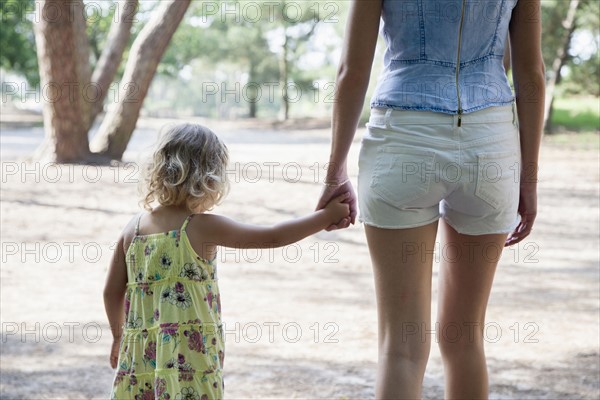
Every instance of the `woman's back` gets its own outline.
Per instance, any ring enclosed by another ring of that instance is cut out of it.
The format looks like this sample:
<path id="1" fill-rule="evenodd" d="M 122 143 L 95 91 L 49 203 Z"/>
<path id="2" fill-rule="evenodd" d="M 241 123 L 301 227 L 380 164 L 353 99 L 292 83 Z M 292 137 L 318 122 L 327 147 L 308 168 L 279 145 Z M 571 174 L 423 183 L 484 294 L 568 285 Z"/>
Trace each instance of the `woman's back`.
<path id="1" fill-rule="evenodd" d="M 139 219 L 135 235 L 126 253 L 127 277 L 127 288 L 125 306 L 126 317 L 118 369 L 112 395 L 114 399 L 129 398 L 139 394 L 141 399 L 152 398 L 162 399 L 168 394 L 172 400 L 178 395 L 183 398 L 221 398 L 223 384 L 221 375 L 224 353 L 224 346 L 221 322 L 220 297 L 218 288 L 215 262 L 201 258 L 194 250 L 187 235 L 186 228 L 193 214 L 185 220 L 180 229 L 145 235 L 139 235 Z"/>
<path id="2" fill-rule="evenodd" d="M 382 31 L 386 40 L 387 48 L 384 59 L 384 68 L 371 103 L 372 107 L 435 111 L 453 114 L 466 113 L 493 106 L 510 104 L 514 99 L 502 63 L 511 16 L 517 0 L 488 0 L 482 1 L 448 0 L 398 1 L 383 0 L 382 13 L 383 24 Z"/>

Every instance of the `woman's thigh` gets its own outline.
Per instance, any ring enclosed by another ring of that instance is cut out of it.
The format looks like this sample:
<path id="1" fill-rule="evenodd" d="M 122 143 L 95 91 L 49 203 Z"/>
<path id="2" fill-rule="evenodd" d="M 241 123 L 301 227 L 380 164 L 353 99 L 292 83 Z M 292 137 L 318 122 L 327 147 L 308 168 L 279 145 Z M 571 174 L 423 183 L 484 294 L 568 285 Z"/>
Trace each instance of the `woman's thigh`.
<path id="1" fill-rule="evenodd" d="M 440 260 L 438 302 L 438 333 L 440 342 L 449 342 L 467 344 L 480 343 L 485 322 L 485 314 L 498 262 L 502 253 L 507 234 L 468 235 L 459 233 L 443 219 L 440 225 L 442 250 Z"/>
<path id="2" fill-rule="evenodd" d="M 390 350 L 403 348 L 407 344 L 430 343 L 429 333 L 431 329 L 431 286 L 433 253 L 437 229 L 437 221 L 427 225 L 405 229 L 386 229 L 365 225 L 365 230 L 373 267 L 377 301 L 380 344 Z"/>

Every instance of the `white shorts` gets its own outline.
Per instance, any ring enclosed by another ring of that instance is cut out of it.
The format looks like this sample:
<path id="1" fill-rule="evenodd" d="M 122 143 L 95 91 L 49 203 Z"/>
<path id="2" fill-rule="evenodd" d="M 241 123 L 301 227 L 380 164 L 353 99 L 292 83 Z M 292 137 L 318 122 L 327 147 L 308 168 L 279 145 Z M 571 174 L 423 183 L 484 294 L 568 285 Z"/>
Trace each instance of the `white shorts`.
<path id="1" fill-rule="evenodd" d="M 381 228 L 400 229 L 426 225 L 442 217 L 461 234 L 475 235 L 511 232 L 518 224 L 519 180 L 521 168 L 521 156 L 517 116 L 514 105 L 492 107 L 462 115 L 461 127 L 458 126 L 458 116 L 427 111 L 411 111 L 373 108 L 360 149 L 358 182 L 359 220 L 365 224 Z"/>

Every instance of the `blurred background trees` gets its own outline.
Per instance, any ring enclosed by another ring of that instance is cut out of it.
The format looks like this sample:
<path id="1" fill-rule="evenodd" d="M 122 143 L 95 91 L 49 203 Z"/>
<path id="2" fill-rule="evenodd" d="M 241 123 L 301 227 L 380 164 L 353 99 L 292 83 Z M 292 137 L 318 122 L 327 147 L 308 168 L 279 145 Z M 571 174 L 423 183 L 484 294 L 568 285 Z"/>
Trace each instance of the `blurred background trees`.
<path id="1" fill-rule="evenodd" d="M 3 70 L 12 71 L 21 75 L 33 86 L 39 84 L 39 76 L 32 20 L 24 16 L 24 9 L 34 10 L 34 0 L 8 0 L 0 2 L 0 66 Z"/>
<path id="2" fill-rule="evenodd" d="M 45 140 L 35 153 L 33 158 L 59 162 L 95 162 L 121 158 L 135 126 L 147 92 L 161 58 L 192 0 L 172 0 L 160 2 L 132 43 L 120 86 L 92 144 L 94 153 L 90 151 L 89 132 L 97 115 L 101 110 L 128 44 L 138 9 L 138 0 L 125 0 L 117 2 L 84 2 L 80 0 L 40 0 L 36 1 L 8 1 L 2 3 L 2 19 L 10 22 L 2 25 L 2 42 L 9 46 L 16 42 L 31 44 L 35 42 L 39 79 L 35 102 L 41 104 L 44 120 Z M 30 85 L 36 81 L 30 77 L 32 61 L 24 62 L 18 49 L 2 53 L 2 65 L 24 76 Z M 16 84 L 2 79 L 3 101 L 7 86 L 14 90 Z M 108 24 L 104 15 L 109 15 L 112 21 Z M 101 39 L 104 43 L 102 51 L 99 45 Z M 24 93 L 32 93 L 27 88 Z"/>
<path id="3" fill-rule="evenodd" d="M 105 0 L 99 1 L 77 0 L 2 0 L 0 4 L 0 62 L 3 109 L 9 103 L 17 107 L 41 111 L 48 82 L 58 82 L 52 74 L 64 75 L 59 82 L 89 82 L 104 90 L 93 102 L 76 100 L 64 114 L 51 114 L 49 140 L 51 158 L 65 161 L 89 158 L 88 136 L 92 136 L 91 149 L 106 158 L 120 158 L 132 133 L 139 114 L 154 117 L 260 118 L 281 119 L 304 117 L 328 117 L 332 107 L 333 84 L 342 42 L 348 1 L 196 1 L 180 0 L 177 12 L 168 13 L 165 1 Z M 554 94 L 549 103 L 547 130 L 557 126 L 575 130 L 598 131 L 600 85 L 598 48 L 600 41 L 600 3 L 596 0 L 543 0 L 543 51 L 547 69 L 549 94 Z M 59 37 L 58 42 L 43 39 L 44 27 L 38 16 L 46 3 L 64 7 L 64 3 L 84 9 L 83 18 L 71 18 L 71 35 Z M 53 51 L 67 58 L 74 56 L 77 62 L 64 62 L 54 69 L 48 66 Z M 68 137 L 66 149 L 60 149 L 56 137 Z M 376 76 L 381 62 L 381 46 L 373 69 Z M 132 90 L 131 80 L 138 80 L 139 86 Z M 169 27 L 159 22 L 171 18 Z M 52 103 L 53 110 L 62 105 Z"/>
<path id="4" fill-rule="evenodd" d="M 544 58 L 548 77 L 547 84 L 546 127 L 547 131 L 552 131 L 553 125 L 552 118 L 554 101 L 557 95 L 580 94 L 588 94 L 597 98 L 600 94 L 599 67 L 598 51 L 600 22 L 600 3 L 595 0 L 563 0 L 552 2 L 542 2 L 542 6 L 544 26 Z M 565 84 L 561 85 L 564 79 Z"/>
<path id="5" fill-rule="evenodd" d="M 123 83 L 119 90 L 119 98 L 108 110 L 91 145 L 91 149 L 95 152 L 113 159 L 121 159 L 136 125 L 140 112 L 159 63 L 173 35 L 177 29 L 192 0 L 172 0 L 170 1 L 162 1 L 135 39 L 131 47 L 122 79 Z M 120 43 L 120 40 L 114 40 L 109 44 Z M 101 67 L 109 64 L 98 63 Z M 113 39 L 118 38 L 118 33 Z"/>

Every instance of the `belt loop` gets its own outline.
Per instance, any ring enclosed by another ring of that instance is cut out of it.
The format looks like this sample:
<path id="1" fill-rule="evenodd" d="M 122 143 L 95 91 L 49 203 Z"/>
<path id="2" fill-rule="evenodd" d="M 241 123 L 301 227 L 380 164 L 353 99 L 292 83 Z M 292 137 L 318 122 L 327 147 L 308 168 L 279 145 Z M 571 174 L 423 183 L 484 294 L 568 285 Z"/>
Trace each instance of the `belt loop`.
<path id="1" fill-rule="evenodd" d="M 391 121 L 392 108 L 387 108 L 384 119 L 384 122 L 387 130 L 391 128 L 390 119 Z"/>
<path id="2" fill-rule="evenodd" d="M 516 103 L 514 100 L 512 104 L 513 121 L 513 125 L 516 127 L 518 127 L 518 116 L 516 108 Z"/>

